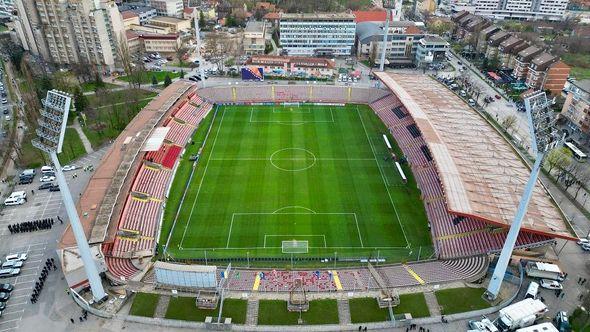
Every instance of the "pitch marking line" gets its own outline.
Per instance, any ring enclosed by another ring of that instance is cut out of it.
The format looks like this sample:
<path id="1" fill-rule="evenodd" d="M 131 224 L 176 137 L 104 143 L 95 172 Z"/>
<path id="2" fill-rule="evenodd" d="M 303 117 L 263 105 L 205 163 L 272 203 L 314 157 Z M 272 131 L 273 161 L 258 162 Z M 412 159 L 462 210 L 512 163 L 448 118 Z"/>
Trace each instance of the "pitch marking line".
<path id="1" fill-rule="evenodd" d="M 308 123 L 335 123 L 332 107 L 329 108 L 331 119 L 330 121 L 326 120 L 319 120 L 311 121 L 307 120 L 297 121 L 292 121 L 292 122 L 276 120 L 260 121 L 253 121 L 253 117 L 252 117 L 255 110 L 252 106 L 250 112 L 250 117 L 249 122 L 252 123 L 273 123 L 289 125 L 302 125 Z M 275 113 L 274 111 L 274 105 L 273 108 L 273 113 Z M 299 113 L 302 114 L 309 114 L 307 113 Z M 275 112 L 278 114 L 280 114 L 280 112 Z M 313 112 L 309 112 L 310 115 Z"/>
<path id="2" fill-rule="evenodd" d="M 267 237 L 304 237 L 302 238 L 309 237 L 322 237 L 323 239 L 324 245 L 323 249 L 324 248 L 327 248 L 327 244 L 326 240 L 325 235 L 307 235 L 287 234 L 284 235 L 280 234 L 265 234 L 264 237 L 263 248 L 283 248 L 281 247 L 267 247 L 266 245 Z M 322 248 L 323 247 L 316 247 L 318 248 Z"/>
<path id="3" fill-rule="evenodd" d="M 233 213 L 232 216 L 226 245 L 226 249 L 230 249 L 229 245 L 231 238 L 234 220 L 236 215 L 311 215 L 309 214 L 316 215 L 353 215 L 354 217 L 360 244 L 363 249 L 364 247 L 356 213 L 340 213 L 336 212 L 326 213 L 319 213 L 314 211 L 313 213 L 307 212 L 289 212 L 279 213 L 275 212 L 269 212 L 265 213 L 259 212 L 255 212 Z M 359 248 L 357 247 L 350 247 L 353 248 Z M 280 210 L 285 208 L 281 208 Z"/>
<path id="4" fill-rule="evenodd" d="M 375 153 L 375 149 L 370 139 L 363 119 L 359 111 L 357 106 L 356 108 L 357 114 L 360 120 L 365 133 L 365 135 L 373 153 L 378 168 L 382 178 L 383 182 L 389 197 L 389 199 L 393 207 L 401 229 L 407 244 L 407 248 L 409 248 L 410 244 L 406 235 L 405 230 L 403 226 L 396 207 L 393 201 L 388 185 L 387 185 L 385 176 L 380 166 Z"/>
<path id="5" fill-rule="evenodd" d="M 214 151 L 219 133 L 223 123 L 224 117 L 226 113 L 226 109 L 223 107 L 223 111 L 219 126 L 217 130 L 213 144 L 205 167 L 204 172 L 199 185 L 189 216 L 189 218 L 185 226 L 185 230 L 184 230 L 182 239 L 179 245 L 179 248 L 182 248 L 186 233 L 190 225 L 192 219 L 192 215 L 197 202 L 200 191 L 206 175 L 210 161 Z"/>

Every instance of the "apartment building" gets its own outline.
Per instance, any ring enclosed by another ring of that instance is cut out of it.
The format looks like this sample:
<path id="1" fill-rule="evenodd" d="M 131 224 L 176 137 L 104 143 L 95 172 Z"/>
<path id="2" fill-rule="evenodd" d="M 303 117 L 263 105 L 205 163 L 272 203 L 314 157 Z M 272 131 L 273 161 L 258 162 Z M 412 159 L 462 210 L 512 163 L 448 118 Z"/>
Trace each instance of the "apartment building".
<path id="1" fill-rule="evenodd" d="M 587 135 L 590 135 L 590 80 L 580 80 L 582 81 L 572 82 L 566 97 L 561 114 L 568 120 L 568 127 L 575 132 L 580 132 Z"/>
<path id="2" fill-rule="evenodd" d="M 529 46 L 523 50 L 519 52 L 515 58 L 514 67 L 512 75 L 514 77 L 518 80 L 523 80 L 527 77 L 530 63 L 532 59 L 542 52 L 542 49 L 535 46 Z"/>
<path id="3" fill-rule="evenodd" d="M 138 14 L 132 11 L 122 11 L 121 14 L 123 20 L 123 24 L 125 29 L 129 29 L 131 25 L 140 25 L 140 21 L 139 16 Z"/>
<path id="4" fill-rule="evenodd" d="M 386 48 L 386 64 L 390 65 L 399 66 L 410 65 L 414 63 L 419 40 L 425 36 L 424 24 L 420 22 L 406 21 L 394 21 L 390 23 Z M 356 31 L 356 42 L 355 47 L 358 58 L 371 59 L 377 63 L 380 61 L 383 48 L 383 40 L 384 22 L 365 21 L 357 24 Z"/>
<path id="5" fill-rule="evenodd" d="M 571 70 L 571 67 L 560 60 L 550 65 L 546 72 L 542 87 L 543 90 L 549 90 L 552 96 L 557 96 L 561 94 Z"/>
<path id="6" fill-rule="evenodd" d="M 158 16 L 167 16 L 181 18 L 183 17 L 183 8 L 184 10 L 183 0 L 149 0 L 150 6 L 154 8 Z"/>
<path id="7" fill-rule="evenodd" d="M 473 14 L 479 15 L 496 20 L 512 19 L 517 20 L 545 20 L 558 21 L 564 18 L 569 0 L 464 0 L 451 5 L 453 11 L 468 11 Z"/>
<path id="8" fill-rule="evenodd" d="M 113 71 L 116 66 L 116 49 L 119 38 L 124 31 L 123 19 L 114 1 L 110 0 L 39 0 L 35 1 L 21 0 L 16 0 L 17 14 L 17 34 L 24 48 L 36 55 L 42 56 L 46 61 L 65 66 L 76 63 L 87 63 L 94 66 L 101 71 Z"/>
<path id="9" fill-rule="evenodd" d="M 498 56 L 498 48 L 503 41 L 507 40 L 510 36 L 510 34 L 504 31 L 501 31 L 501 30 L 496 33 L 490 36 L 488 40 L 487 47 L 485 54 L 485 56 L 489 59 Z"/>
<path id="10" fill-rule="evenodd" d="M 254 55 L 247 60 L 245 65 L 259 67 L 263 68 L 265 75 L 274 76 L 295 76 L 319 78 L 330 78 L 334 76 L 336 68 L 335 63 L 333 60 L 323 58 L 303 57 L 278 56 L 264 55 Z"/>
<path id="11" fill-rule="evenodd" d="M 306 14 L 281 14 L 279 26 L 280 36 L 280 43 L 283 49 L 290 55 L 323 55 L 346 56 L 351 54 L 355 39 L 355 32 L 356 24 L 354 20 L 354 15 L 350 13 L 323 14 L 313 13 Z"/>
<path id="12" fill-rule="evenodd" d="M 482 30 L 479 35 L 476 47 L 476 52 L 479 53 L 484 53 L 487 48 L 487 45 L 489 38 L 494 34 L 501 30 L 496 26 L 492 25 Z"/>
<path id="13" fill-rule="evenodd" d="M 498 57 L 501 68 L 506 69 L 512 69 L 514 64 L 514 60 L 516 56 L 521 50 L 525 49 L 528 45 L 525 41 L 515 36 L 511 36 L 499 44 L 498 49 Z"/>
<path id="14" fill-rule="evenodd" d="M 543 52 L 538 55 L 531 61 L 525 83 L 529 88 L 534 89 L 549 90 L 552 95 L 559 95 L 564 87 L 571 69 L 568 65 L 559 60 L 559 58 L 548 53 Z"/>
<path id="15" fill-rule="evenodd" d="M 254 21 L 249 21 L 246 25 L 244 32 L 243 43 L 244 53 L 248 55 L 259 54 L 264 54 L 265 50 L 266 42 L 266 25 L 264 22 Z"/>

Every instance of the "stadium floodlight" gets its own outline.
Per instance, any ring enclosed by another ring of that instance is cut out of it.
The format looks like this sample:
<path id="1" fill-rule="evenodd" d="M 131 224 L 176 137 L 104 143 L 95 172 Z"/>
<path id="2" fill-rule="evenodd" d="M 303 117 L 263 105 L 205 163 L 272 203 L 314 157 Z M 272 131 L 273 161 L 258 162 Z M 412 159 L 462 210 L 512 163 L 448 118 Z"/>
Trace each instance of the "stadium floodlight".
<path id="1" fill-rule="evenodd" d="M 43 109 L 39 112 L 41 116 L 38 121 L 37 138 L 32 140 L 33 146 L 45 152 L 49 155 L 52 162 L 55 168 L 55 175 L 66 210 L 79 251 L 90 285 L 94 301 L 100 301 L 108 295 L 105 292 L 95 263 L 74 203 L 57 155 L 61 153 L 67 121 L 68 115 L 70 109 L 72 98 L 69 94 L 56 90 L 52 90 L 47 92 L 46 98 L 42 100 Z"/>
<path id="2" fill-rule="evenodd" d="M 538 177 L 543 160 L 547 152 L 561 144 L 562 140 L 558 135 L 555 129 L 556 118 L 551 108 L 551 102 L 547 100 L 545 92 L 537 91 L 528 95 L 524 98 L 531 140 L 531 148 L 536 158 L 523 194 L 503 247 L 487 289 L 484 295 L 490 300 L 495 300 L 500 290 L 506 271 L 513 250 L 525 215 Z"/>
<path id="3" fill-rule="evenodd" d="M 201 79 L 203 89 L 207 83 L 205 83 L 204 64 L 203 60 L 201 53 L 201 43 L 200 32 L 199 21 L 201 13 L 198 7 L 193 7 L 193 13 L 195 29 L 195 34 L 196 50 L 197 58 L 199 61 L 199 68 Z"/>

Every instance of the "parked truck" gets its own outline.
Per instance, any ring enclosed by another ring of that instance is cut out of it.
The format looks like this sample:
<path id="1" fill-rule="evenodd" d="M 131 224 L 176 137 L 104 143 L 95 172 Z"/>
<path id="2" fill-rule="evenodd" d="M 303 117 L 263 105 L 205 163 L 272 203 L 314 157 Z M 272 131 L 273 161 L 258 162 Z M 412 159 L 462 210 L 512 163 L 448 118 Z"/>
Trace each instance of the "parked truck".
<path id="1" fill-rule="evenodd" d="M 516 332 L 537 332 L 541 331 L 546 332 L 560 332 L 553 324 L 549 322 L 545 322 L 545 323 L 538 324 L 536 325 L 523 328 L 516 330 Z"/>
<path id="2" fill-rule="evenodd" d="M 528 262 L 525 267 L 525 271 L 527 276 L 531 277 L 563 281 L 564 277 L 564 273 L 561 270 L 558 265 L 554 264 L 547 263 L 541 262 Z"/>
<path id="3" fill-rule="evenodd" d="M 495 326 L 491 320 L 485 317 L 480 321 L 469 321 L 468 324 L 469 329 L 468 332 L 497 332 L 499 331 L 497 327 Z"/>
<path id="4" fill-rule="evenodd" d="M 521 328 L 530 326 L 548 310 L 545 304 L 539 300 L 529 298 L 510 305 L 504 308 L 499 311 L 499 316 L 495 322 L 500 331 L 513 331 Z"/>

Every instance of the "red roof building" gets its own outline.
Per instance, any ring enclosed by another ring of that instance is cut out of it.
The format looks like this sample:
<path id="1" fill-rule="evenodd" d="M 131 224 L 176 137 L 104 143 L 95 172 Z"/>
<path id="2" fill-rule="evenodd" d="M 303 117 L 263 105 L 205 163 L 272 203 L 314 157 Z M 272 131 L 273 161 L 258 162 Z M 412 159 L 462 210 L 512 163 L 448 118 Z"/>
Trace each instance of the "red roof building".
<path id="1" fill-rule="evenodd" d="M 355 22 L 358 23 L 370 21 L 373 22 L 382 22 L 386 21 L 386 12 L 384 11 L 352 11 L 355 16 Z"/>

